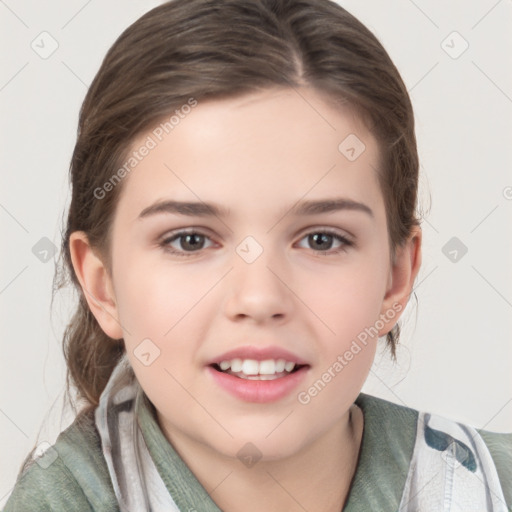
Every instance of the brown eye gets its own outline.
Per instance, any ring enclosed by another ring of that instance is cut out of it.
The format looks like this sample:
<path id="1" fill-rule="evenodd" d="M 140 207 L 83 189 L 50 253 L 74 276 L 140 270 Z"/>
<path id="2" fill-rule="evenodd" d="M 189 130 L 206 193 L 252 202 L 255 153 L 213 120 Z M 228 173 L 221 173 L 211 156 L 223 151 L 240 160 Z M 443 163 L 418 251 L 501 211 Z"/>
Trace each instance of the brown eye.
<path id="1" fill-rule="evenodd" d="M 328 234 L 324 233 L 316 233 L 308 235 L 308 242 L 312 248 L 325 251 L 331 249 L 334 239 L 333 235 Z"/>
<path id="2" fill-rule="evenodd" d="M 200 251 L 213 245 L 209 237 L 199 232 L 186 232 L 182 231 L 174 234 L 163 239 L 160 245 L 166 250 L 176 255 L 187 256 Z"/>
<path id="3" fill-rule="evenodd" d="M 311 232 L 302 238 L 299 244 L 300 247 L 309 248 L 318 253 L 336 254 L 342 251 L 346 251 L 347 248 L 353 245 L 353 243 L 345 237 L 335 232 L 323 230 L 320 230 Z M 304 241 L 306 242 L 306 246 L 304 246 Z"/>
<path id="4" fill-rule="evenodd" d="M 186 235 L 182 235 L 176 238 L 181 241 L 180 242 L 181 249 L 188 251 L 192 251 L 204 248 L 205 242 L 205 238 L 203 235 L 195 234 L 188 234 Z"/>

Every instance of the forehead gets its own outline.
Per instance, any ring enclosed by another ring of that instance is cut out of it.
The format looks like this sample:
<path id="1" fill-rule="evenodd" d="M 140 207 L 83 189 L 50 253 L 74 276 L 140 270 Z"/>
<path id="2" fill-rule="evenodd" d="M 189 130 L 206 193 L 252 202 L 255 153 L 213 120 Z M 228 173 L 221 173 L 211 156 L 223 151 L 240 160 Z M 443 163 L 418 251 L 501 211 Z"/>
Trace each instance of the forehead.
<path id="1" fill-rule="evenodd" d="M 349 105 L 334 105 L 311 88 L 267 90 L 229 99 L 200 101 L 192 108 L 177 109 L 176 115 L 166 116 L 134 141 L 129 154 L 151 145 L 126 179 L 122 196 L 128 196 L 130 205 L 141 210 L 151 201 L 171 195 L 175 199 L 182 200 L 214 198 L 234 205 L 247 206 L 251 199 L 265 197 L 267 207 L 274 202 L 283 204 L 302 196 L 319 194 L 323 196 L 351 192 L 353 200 L 380 201 L 377 177 L 379 154 L 376 140 Z"/>

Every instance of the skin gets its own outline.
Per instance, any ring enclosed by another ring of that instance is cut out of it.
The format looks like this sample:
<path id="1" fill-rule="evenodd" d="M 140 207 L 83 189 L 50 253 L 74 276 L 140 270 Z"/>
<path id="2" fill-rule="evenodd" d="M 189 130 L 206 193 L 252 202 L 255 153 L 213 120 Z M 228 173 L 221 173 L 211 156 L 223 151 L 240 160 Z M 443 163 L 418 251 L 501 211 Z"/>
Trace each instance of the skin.
<path id="1" fill-rule="evenodd" d="M 418 227 L 397 251 L 395 263 L 391 262 L 384 201 L 375 173 L 380 161 L 377 141 L 348 106 L 335 106 L 314 90 L 305 86 L 299 90 L 274 89 L 232 99 L 201 102 L 126 176 L 112 227 L 112 270 L 109 274 L 97 250 L 90 247 L 85 233 L 73 233 L 70 243 L 74 267 L 91 309 L 104 331 L 114 339 L 124 338 L 130 361 L 144 391 L 155 406 L 162 431 L 222 510 L 237 511 L 243 498 L 244 510 L 339 511 L 345 502 L 356 467 L 364 423 L 362 412 L 354 403 L 369 373 L 379 337 L 370 338 L 365 347 L 307 404 L 298 403 L 297 393 L 308 389 L 348 349 L 357 335 L 397 305 L 404 310 L 421 262 L 421 232 Z M 247 403 L 218 388 L 205 368 L 207 361 L 241 345 L 282 347 L 305 359 L 311 365 L 301 385 L 286 397 L 274 403 Z M 168 199 L 211 202 L 230 209 L 227 217 L 191 217 L 163 212 L 139 218 L 141 212 L 156 202 Z M 299 200 L 318 200 L 341 197 L 366 204 L 374 215 L 352 209 L 297 217 L 290 210 Z M 193 253 L 182 238 L 167 243 L 166 247 L 193 255 L 181 257 L 166 250 L 161 241 L 180 230 L 191 228 L 205 235 L 203 248 Z M 349 134 L 355 134 L 367 147 L 352 163 L 337 148 Z M 144 366 L 133 353 L 142 340 L 149 338 L 161 352 L 150 366 Z M 252 236 L 264 251 L 253 263 L 247 263 L 235 250 L 247 236 Z M 249 441 L 263 454 L 260 462 L 247 469 L 235 455 Z M 334 239 L 320 251 L 308 235 L 323 232 L 327 227 L 353 243 L 346 245 Z M 399 312 L 378 331 L 383 337 L 399 319 Z M 151 130 L 135 141 L 132 148 L 139 148 Z"/>

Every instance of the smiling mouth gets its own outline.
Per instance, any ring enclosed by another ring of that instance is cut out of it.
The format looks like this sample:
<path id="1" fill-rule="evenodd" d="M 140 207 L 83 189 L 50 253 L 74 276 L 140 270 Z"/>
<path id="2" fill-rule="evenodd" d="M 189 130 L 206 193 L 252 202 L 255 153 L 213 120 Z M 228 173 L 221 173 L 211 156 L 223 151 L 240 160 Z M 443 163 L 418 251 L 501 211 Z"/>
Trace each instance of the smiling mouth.
<path id="1" fill-rule="evenodd" d="M 210 366 L 218 372 L 233 376 L 241 379 L 266 381 L 280 379 L 297 372 L 308 365 L 301 365 L 281 359 L 275 360 L 270 359 L 261 361 L 249 359 L 234 359 L 230 361 L 226 360 L 219 363 L 215 363 Z"/>

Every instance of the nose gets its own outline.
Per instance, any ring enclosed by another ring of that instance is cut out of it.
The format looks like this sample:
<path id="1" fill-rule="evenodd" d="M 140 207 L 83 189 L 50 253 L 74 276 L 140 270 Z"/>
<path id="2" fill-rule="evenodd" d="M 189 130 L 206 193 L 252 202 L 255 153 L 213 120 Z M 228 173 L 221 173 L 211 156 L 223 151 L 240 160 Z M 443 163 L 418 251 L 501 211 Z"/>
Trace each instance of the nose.
<path id="1" fill-rule="evenodd" d="M 225 296 L 224 309 L 226 315 L 233 321 L 250 321 L 261 324 L 268 322 L 284 323 L 290 318 L 294 305 L 292 287 L 288 275 L 278 263 L 275 257 L 271 257 L 269 251 L 265 251 L 253 262 L 249 263 L 235 254 L 233 269 L 226 278 L 227 292 Z"/>

